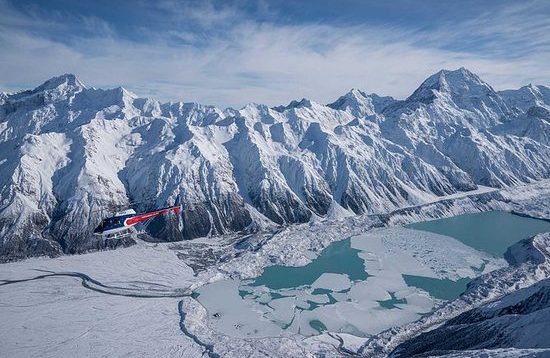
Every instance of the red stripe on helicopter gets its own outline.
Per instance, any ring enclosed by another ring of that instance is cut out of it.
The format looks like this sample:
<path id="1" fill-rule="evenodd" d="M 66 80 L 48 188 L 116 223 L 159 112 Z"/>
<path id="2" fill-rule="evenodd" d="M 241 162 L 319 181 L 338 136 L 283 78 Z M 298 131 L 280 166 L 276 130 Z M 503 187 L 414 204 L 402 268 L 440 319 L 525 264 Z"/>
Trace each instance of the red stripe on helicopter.
<path id="1" fill-rule="evenodd" d="M 124 224 L 126 225 L 124 226 L 131 226 L 147 220 L 157 216 L 162 215 L 171 211 L 172 211 L 178 215 L 179 215 L 181 209 L 180 206 L 175 206 L 177 207 L 172 207 L 159 210 L 142 214 L 131 217 L 125 220 Z"/>

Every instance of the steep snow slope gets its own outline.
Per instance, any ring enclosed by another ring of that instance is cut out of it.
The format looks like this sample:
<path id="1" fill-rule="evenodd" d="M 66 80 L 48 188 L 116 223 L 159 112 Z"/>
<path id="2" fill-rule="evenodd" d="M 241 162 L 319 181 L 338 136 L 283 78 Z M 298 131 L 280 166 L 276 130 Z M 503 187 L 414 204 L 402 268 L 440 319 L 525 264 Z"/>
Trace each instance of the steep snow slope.
<path id="1" fill-rule="evenodd" d="M 396 102 L 394 98 L 388 96 L 384 97 L 379 96 L 373 93 L 369 95 L 357 89 L 352 89 L 352 90 L 327 106 L 335 109 L 347 111 L 357 117 L 375 116 L 377 113 L 381 113 L 387 106 Z"/>
<path id="2" fill-rule="evenodd" d="M 427 79 L 410 97 L 403 101 L 353 90 L 327 106 L 305 99 L 274 108 L 252 103 L 239 110 L 218 108 L 191 103 L 161 103 L 152 99 L 139 98 L 122 88 L 106 90 L 87 88 L 72 75 L 57 76 L 32 91 L 0 95 L 0 254 L 3 260 L 35 255 L 74 252 L 104 247 L 105 243 L 90 234 L 101 218 L 116 207 L 132 204 L 137 211 L 180 202 L 185 207 L 179 224 L 174 218 L 160 218 L 149 227 L 149 233 L 164 241 L 256 230 L 263 226 L 305 222 L 319 216 L 386 212 L 400 207 L 421 204 L 438 196 L 476 189 L 478 185 L 502 187 L 549 177 L 548 96 L 542 94 L 534 100 L 514 102 L 510 98 L 522 97 L 523 89 L 498 93 L 474 74 L 463 68 L 455 71 L 441 71 Z"/>
<path id="3" fill-rule="evenodd" d="M 535 106 L 540 107 L 546 107 L 546 109 L 550 109 L 549 105 L 550 101 L 550 88 L 543 86 L 530 84 L 517 90 L 510 90 L 500 91 L 499 93 L 510 106 L 514 106 L 523 111 L 526 111 Z"/>
<path id="4" fill-rule="evenodd" d="M 441 71 L 427 79 L 407 100 L 386 108 L 384 112 L 386 119 L 381 125 L 382 133 L 396 143 L 404 145 L 418 157 L 445 170 L 455 174 L 451 177 L 466 178 L 477 184 L 501 187 L 548 176 L 549 170 L 548 161 L 549 155 L 548 146 L 530 137 L 520 137 L 522 123 L 511 123 L 507 126 L 501 126 L 519 117 L 517 108 L 511 109 L 506 103 L 492 88 L 466 69 L 461 69 L 454 71 Z M 469 181 L 461 181 L 453 186 L 467 185 Z M 496 125 L 500 130 L 494 131 Z"/>

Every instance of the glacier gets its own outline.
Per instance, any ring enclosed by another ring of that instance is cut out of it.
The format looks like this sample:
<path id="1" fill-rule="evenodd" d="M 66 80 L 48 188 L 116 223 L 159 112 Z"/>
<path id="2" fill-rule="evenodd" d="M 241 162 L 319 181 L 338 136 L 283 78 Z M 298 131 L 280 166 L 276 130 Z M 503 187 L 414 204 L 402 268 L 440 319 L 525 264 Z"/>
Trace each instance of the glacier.
<path id="1" fill-rule="evenodd" d="M 462 68 L 453 71 L 443 70 L 429 77 L 405 100 L 369 94 L 355 88 L 326 106 L 305 98 L 272 108 L 259 104 L 250 104 L 238 110 L 184 102 L 164 103 L 148 98 L 140 98 L 123 88 L 107 89 L 88 88 L 72 74 L 52 78 L 33 90 L 0 94 L 0 261 L 10 261 L 32 256 L 70 254 L 135 244 L 132 238 L 116 242 L 101 240 L 91 234 L 103 216 L 121 206 L 131 206 L 138 211 L 179 203 L 185 207 L 179 223 L 162 217 L 147 227 L 147 238 L 154 241 L 177 241 L 194 238 L 244 235 L 289 225 L 359 215 L 383 214 L 401 208 L 418 206 L 450 195 L 487 188 L 506 188 L 542 180 L 550 176 L 549 118 L 550 91 L 547 87 L 531 85 L 516 90 L 496 91 L 472 72 Z"/>

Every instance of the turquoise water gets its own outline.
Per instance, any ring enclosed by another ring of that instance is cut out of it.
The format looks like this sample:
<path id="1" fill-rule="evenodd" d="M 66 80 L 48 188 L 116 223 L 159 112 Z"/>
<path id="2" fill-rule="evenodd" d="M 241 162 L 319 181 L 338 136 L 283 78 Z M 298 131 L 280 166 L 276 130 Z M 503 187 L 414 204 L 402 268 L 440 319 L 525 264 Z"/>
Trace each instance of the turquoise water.
<path id="1" fill-rule="evenodd" d="M 501 257 L 508 247 L 521 240 L 541 232 L 550 231 L 550 222 L 525 217 L 502 211 L 488 212 L 469 214 L 437 220 L 406 225 L 408 228 L 436 233 L 452 237 L 473 248 Z M 264 285 L 272 290 L 289 289 L 310 285 L 324 273 L 347 274 L 351 281 L 358 281 L 367 280 L 369 275 L 365 270 L 364 261 L 357 254 L 361 251 L 351 247 L 350 238 L 331 243 L 316 259 L 303 267 L 290 267 L 278 265 L 265 268 L 263 274 L 252 281 L 249 286 L 260 286 Z M 463 278 L 456 281 L 402 274 L 407 285 L 425 290 L 432 296 L 439 299 L 450 300 L 459 296 L 465 289 L 471 278 Z M 394 305 L 406 303 L 406 301 L 397 299 L 392 294 L 392 298 L 385 301 L 378 301 L 381 307 L 390 309 L 399 307 Z M 332 291 L 324 289 L 315 289 L 312 294 L 325 294 L 329 295 Z M 321 305 L 310 301 L 310 310 Z M 272 291 L 273 299 L 285 297 Z M 473 269 L 481 274 L 485 265 Z M 243 297 L 251 292 L 244 290 L 239 292 Z M 328 304 L 333 304 L 334 299 L 330 295 Z"/>
<path id="2" fill-rule="evenodd" d="M 313 320 L 309 322 L 309 325 L 314 329 L 321 333 L 327 330 L 326 326 L 320 321 L 318 320 Z"/>
<path id="3" fill-rule="evenodd" d="M 422 222 L 406 225 L 408 228 L 431 232 L 452 237 L 473 248 L 486 252 L 495 256 L 502 257 L 508 247 L 521 240 L 542 232 L 550 231 L 550 222 L 521 216 L 503 211 L 491 211 L 472 214 L 468 214 L 437 220 Z"/>
<path id="4" fill-rule="evenodd" d="M 365 280 L 368 276 L 365 270 L 364 261 L 356 254 L 361 251 L 351 247 L 351 242 L 350 238 L 343 240 L 331 243 L 327 248 L 323 250 L 319 256 L 310 263 L 301 267 L 291 267 L 278 265 L 266 267 L 262 275 L 256 278 L 251 285 L 256 286 L 264 285 L 272 289 L 276 289 L 293 288 L 305 285 L 310 285 L 324 273 L 328 273 L 347 274 L 351 280 Z"/>
<path id="5" fill-rule="evenodd" d="M 465 291 L 467 284 L 473 279 L 469 278 L 462 278 L 456 281 L 454 281 L 447 279 L 442 279 L 418 276 L 412 275 L 402 274 L 402 276 L 408 286 L 416 287 L 428 292 L 433 297 L 445 300 L 451 300 L 459 296 L 463 292 Z"/>
<path id="6" fill-rule="evenodd" d="M 397 299 L 394 292 L 388 292 L 391 298 L 387 300 L 381 301 L 377 301 L 380 306 L 387 309 L 392 309 L 396 308 L 398 309 L 400 308 L 396 305 L 399 304 L 407 304 L 407 300 L 405 298 L 401 299 Z"/>

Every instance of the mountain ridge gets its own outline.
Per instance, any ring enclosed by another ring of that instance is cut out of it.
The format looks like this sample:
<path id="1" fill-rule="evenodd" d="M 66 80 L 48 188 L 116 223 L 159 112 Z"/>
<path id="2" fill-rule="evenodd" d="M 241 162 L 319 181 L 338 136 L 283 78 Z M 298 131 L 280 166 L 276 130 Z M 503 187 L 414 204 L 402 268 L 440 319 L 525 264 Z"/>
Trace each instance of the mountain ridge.
<path id="1" fill-rule="evenodd" d="M 404 101 L 353 89 L 326 106 L 307 99 L 276 107 L 252 104 L 236 109 L 181 102 L 162 103 L 150 98 L 141 98 L 121 87 L 107 90 L 86 87 L 71 73 L 55 77 L 33 90 L 0 95 L 0 238 L 0 258 L 11 259 L 43 254 L 73 253 L 102 247 L 103 243 L 90 234 L 100 219 L 102 210 L 143 198 L 154 198 L 151 202 L 137 205 L 135 209 L 144 210 L 180 201 L 184 206 L 180 226 L 164 218 L 153 222 L 148 233 L 164 241 L 259 230 L 266 225 L 283 225 L 304 222 L 333 213 L 361 214 L 388 211 L 402 206 L 419 204 L 438 196 L 475 189 L 479 185 L 500 187 L 539 180 L 550 176 L 547 107 L 550 103 L 543 86 L 537 86 L 538 92 L 522 89 L 497 92 L 472 72 L 463 68 L 453 71 L 443 70 L 429 77 Z"/>

